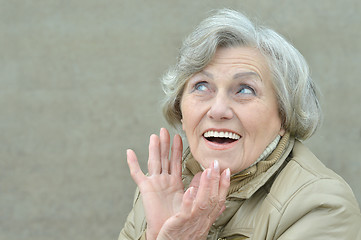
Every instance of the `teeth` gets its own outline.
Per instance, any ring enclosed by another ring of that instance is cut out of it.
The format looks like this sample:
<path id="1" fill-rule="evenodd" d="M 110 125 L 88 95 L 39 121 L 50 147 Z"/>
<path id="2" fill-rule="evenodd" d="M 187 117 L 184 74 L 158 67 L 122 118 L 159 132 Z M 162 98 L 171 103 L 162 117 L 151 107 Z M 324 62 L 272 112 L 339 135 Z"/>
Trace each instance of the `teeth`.
<path id="1" fill-rule="evenodd" d="M 204 137 L 215 137 L 228 138 L 238 140 L 240 137 L 241 136 L 235 133 L 229 132 L 222 132 L 212 131 L 208 131 L 204 133 Z"/>

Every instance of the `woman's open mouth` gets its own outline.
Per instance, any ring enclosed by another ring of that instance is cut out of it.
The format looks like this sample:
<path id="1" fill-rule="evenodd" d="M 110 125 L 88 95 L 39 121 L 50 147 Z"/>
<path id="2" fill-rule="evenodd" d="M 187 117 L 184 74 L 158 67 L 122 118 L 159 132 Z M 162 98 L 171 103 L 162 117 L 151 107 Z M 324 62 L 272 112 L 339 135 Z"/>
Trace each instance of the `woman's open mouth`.
<path id="1" fill-rule="evenodd" d="M 222 149 L 227 146 L 230 147 L 232 147 L 234 143 L 241 138 L 241 136 L 235 133 L 227 131 L 219 131 L 209 130 L 211 131 L 206 131 L 203 135 L 203 136 L 212 147 L 213 148 Z M 228 145 L 231 144 L 233 144 L 232 145 Z"/>

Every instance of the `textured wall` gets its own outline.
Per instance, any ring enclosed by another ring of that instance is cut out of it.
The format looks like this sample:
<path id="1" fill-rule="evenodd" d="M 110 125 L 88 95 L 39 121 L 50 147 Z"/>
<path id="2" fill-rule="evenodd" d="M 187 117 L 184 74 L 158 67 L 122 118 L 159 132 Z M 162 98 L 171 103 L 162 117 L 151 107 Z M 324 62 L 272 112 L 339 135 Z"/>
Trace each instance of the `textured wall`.
<path id="1" fill-rule="evenodd" d="M 149 135 L 165 125 L 159 105 L 162 95 L 159 78 L 169 65 L 174 63 L 182 40 L 211 9 L 227 7 L 243 11 L 252 18 L 258 19 L 286 36 L 304 54 L 310 65 L 314 78 L 318 82 L 323 93 L 324 125 L 316 135 L 307 143 L 325 164 L 336 171 L 348 181 L 361 203 L 361 188 L 359 184 L 361 173 L 360 148 L 361 144 L 360 75 L 361 49 L 360 38 L 361 7 L 359 0 L 332 1 L 326 0 L 285 1 L 281 0 L 196 1 L 84 0 L 71 1 L 51 0 L 0 0 L 0 240 L 43 239 L 116 239 L 130 208 L 135 185 L 129 175 L 125 157 L 125 149 L 134 148 L 145 167 Z"/>

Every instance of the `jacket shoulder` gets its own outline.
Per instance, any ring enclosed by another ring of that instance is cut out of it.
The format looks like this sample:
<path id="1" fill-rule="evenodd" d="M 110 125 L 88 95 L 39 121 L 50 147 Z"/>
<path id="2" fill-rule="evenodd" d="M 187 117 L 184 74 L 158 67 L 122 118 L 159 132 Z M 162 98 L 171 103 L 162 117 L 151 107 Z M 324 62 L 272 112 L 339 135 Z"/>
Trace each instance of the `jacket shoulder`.
<path id="1" fill-rule="evenodd" d="M 359 207 L 350 187 L 341 177 L 321 163 L 309 149 L 300 142 L 296 142 L 287 164 L 278 175 L 274 181 L 267 197 L 267 203 L 272 205 L 275 211 L 271 215 L 276 221 L 275 231 L 276 240 L 281 235 L 285 238 L 298 235 L 306 238 L 303 239 L 312 239 L 320 234 L 327 235 L 328 239 L 339 239 L 348 236 L 352 239 L 359 233 L 359 227 L 361 223 L 361 216 Z"/>
<path id="2" fill-rule="evenodd" d="M 127 239 L 131 240 L 136 239 L 143 239 L 146 226 L 145 215 L 140 192 L 138 188 L 137 188 L 134 196 L 133 207 L 131 211 L 128 216 L 123 228 L 121 231 L 118 239 L 120 240 L 123 239 Z"/>
<path id="3" fill-rule="evenodd" d="M 294 148 L 289 157 L 287 165 L 281 171 L 274 181 L 270 190 L 270 194 L 273 198 L 278 208 L 283 208 L 296 194 L 312 194 L 321 193 L 333 195 L 340 195 L 348 199 L 358 205 L 350 187 L 340 176 L 330 169 L 325 166 L 307 147 L 300 142 L 296 140 Z"/>

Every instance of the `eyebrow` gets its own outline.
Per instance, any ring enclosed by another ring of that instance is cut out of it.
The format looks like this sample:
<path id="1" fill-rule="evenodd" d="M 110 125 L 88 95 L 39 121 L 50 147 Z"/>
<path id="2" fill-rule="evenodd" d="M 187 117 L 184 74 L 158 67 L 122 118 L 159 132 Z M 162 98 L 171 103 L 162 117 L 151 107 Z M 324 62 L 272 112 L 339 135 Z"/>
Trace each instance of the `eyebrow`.
<path id="1" fill-rule="evenodd" d="M 250 76 L 254 76 L 258 78 L 257 80 L 263 81 L 262 80 L 262 79 L 259 75 L 258 73 L 250 71 L 251 72 L 244 72 L 236 73 L 233 77 L 233 79 L 240 79 Z M 199 73 L 201 73 L 212 79 L 214 79 L 214 78 L 213 74 L 210 73 L 204 70 L 203 70 Z"/>
<path id="2" fill-rule="evenodd" d="M 213 74 L 210 73 L 204 70 L 203 70 L 199 73 L 201 73 L 212 79 L 214 79 Z"/>
<path id="3" fill-rule="evenodd" d="M 250 76 L 254 76 L 258 78 L 255 80 L 258 80 L 262 81 L 262 79 L 259 75 L 258 73 L 254 72 L 240 72 L 242 73 L 238 73 L 233 76 L 233 79 L 237 79 L 246 77 Z"/>

